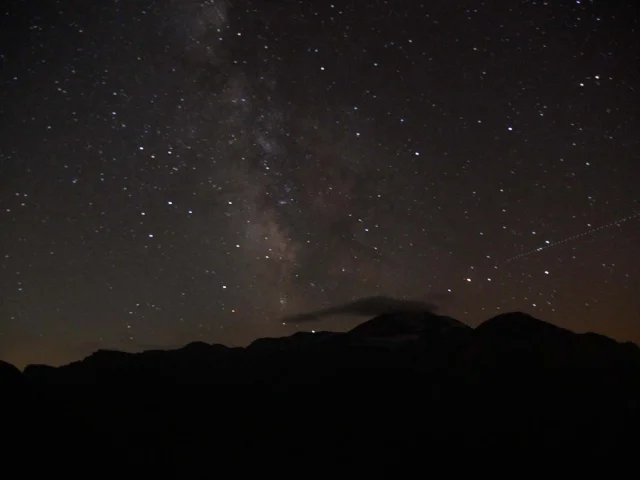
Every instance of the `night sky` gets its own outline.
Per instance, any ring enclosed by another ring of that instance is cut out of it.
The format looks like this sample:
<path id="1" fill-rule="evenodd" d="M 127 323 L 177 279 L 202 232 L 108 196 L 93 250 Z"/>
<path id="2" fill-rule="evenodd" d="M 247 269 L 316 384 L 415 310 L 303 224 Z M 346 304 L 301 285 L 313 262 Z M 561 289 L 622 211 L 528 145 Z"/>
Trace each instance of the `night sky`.
<path id="1" fill-rule="evenodd" d="M 592 331 L 640 343 L 640 57 L 639 12 L 632 1 L 384 1 L 378 0 L 324 1 L 170 0 L 150 1 L 13 1 L 3 2 L 0 29 L 0 301 L 0 358 L 15 363 L 69 363 L 102 348 L 128 350 L 178 347 L 195 340 L 241 346 L 260 336 L 286 336 L 300 329 L 345 330 L 364 320 L 337 316 L 320 324 L 282 325 L 282 317 L 376 295 L 427 301 L 437 296 L 441 311 L 473 326 L 501 312 L 520 310 L 573 331 Z"/>

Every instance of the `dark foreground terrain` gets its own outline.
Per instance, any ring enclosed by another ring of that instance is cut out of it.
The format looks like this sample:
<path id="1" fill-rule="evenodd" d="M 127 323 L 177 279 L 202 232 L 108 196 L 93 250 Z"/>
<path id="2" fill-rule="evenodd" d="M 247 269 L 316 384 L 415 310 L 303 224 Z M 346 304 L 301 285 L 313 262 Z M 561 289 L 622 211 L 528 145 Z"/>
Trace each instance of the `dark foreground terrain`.
<path id="1" fill-rule="evenodd" d="M 581 460 L 635 455 L 639 449 L 640 349 L 634 344 L 617 342 L 597 334 L 575 334 L 520 313 L 500 315 L 473 329 L 448 317 L 427 313 L 382 314 L 346 333 L 301 333 L 285 338 L 258 340 L 245 349 L 195 343 L 178 350 L 133 354 L 101 350 L 83 360 L 60 368 L 32 365 L 21 372 L 8 364 L 0 364 L 0 387 L 4 401 L 3 413 L 4 463 L 18 462 L 22 472 L 75 473 L 97 476 L 215 477 L 227 471 L 236 474 L 271 465 L 299 466 L 309 472 L 321 467 L 425 468 L 446 458 L 455 463 L 474 453 L 501 458 L 545 459 L 577 455 Z"/>

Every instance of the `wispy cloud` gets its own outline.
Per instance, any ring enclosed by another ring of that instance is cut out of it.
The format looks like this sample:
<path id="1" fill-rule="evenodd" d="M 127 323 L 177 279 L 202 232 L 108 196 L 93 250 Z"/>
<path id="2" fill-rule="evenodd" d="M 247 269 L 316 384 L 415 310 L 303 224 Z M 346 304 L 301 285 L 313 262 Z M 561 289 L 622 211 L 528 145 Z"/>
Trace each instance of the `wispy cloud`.
<path id="1" fill-rule="evenodd" d="M 426 312 L 435 313 L 439 307 L 434 303 L 416 300 L 403 300 L 380 296 L 368 297 L 332 307 L 290 316 L 283 319 L 284 323 L 297 323 L 304 322 L 319 321 L 326 317 L 337 315 L 372 316 L 388 313 Z M 433 300 L 435 301 L 442 295 L 432 295 Z"/>

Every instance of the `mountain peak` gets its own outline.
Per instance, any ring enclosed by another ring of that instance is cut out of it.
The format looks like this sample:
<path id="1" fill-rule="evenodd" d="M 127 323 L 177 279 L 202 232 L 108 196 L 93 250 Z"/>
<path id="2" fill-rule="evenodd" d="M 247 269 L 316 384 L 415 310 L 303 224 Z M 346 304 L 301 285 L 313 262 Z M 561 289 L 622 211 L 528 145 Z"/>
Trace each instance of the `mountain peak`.
<path id="1" fill-rule="evenodd" d="M 389 337 L 403 335 L 418 335 L 426 331 L 435 331 L 442 332 L 454 328 L 471 328 L 466 325 L 450 317 L 442 316 L 426 311 L 414 312 L 385 313 L 374 318 L 357 326 L 348 332 L 351 336 L 370 337 Z"/>
<path id="2" fill-rule="evenodd" d="M 506 336 L 514 338 L 538 336 L 570 334 L 570 331 L 539 319 L 519 311 L 515 311 L 498 315 L 487 320 L 478 326 L 475 330 L 477 335 L 497 335 Z"/>

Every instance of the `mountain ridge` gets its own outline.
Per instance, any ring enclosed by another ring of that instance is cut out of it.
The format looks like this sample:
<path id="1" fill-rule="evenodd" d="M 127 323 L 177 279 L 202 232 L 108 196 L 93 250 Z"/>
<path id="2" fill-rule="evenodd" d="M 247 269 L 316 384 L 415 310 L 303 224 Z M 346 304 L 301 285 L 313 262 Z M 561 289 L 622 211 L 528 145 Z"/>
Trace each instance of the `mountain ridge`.
<path id="1" fill-rule="evenodd" d="M 211 460 L 241 466 L 249 457 L 260 464 L 278 459 L 305 469 L 320 462 L 333 468 L 347 464 L 419 467 L 432 460 L 449 458 L 453 448 L 457 455 L 501 455 L 540 459 L 570 452 L 583 456 L 636 455 L 640 425 L 640 347 L 598 335 L 574 333 L 517 311 L 492 318 L 474 329 L 451 318 L 427 312 L 382 313 L 347 332 L 299 332 L 288 337 L 259 339 L 245 348 L 193 342 L 175 350 L 152 350 L 136 353 L 103 350 L 61 367 L 30 365 L 22 372 L 6 363 L 0 363 L 0 384 L 9 402 L 2 427 L 16 445 L 26 445 L 47 472 L 56 464 L 66 470 L 70 452 L 116 475 L 123 471 L 160 476 L 209 471 Z"/>
<path id="2" fill-rule="evenodd" d="M 592 333 L 576 333 L 521 312 L 509 312 L 492 317 L 473 328 L 453 318 L 426 311 L 385 312 L 362 323 L 345 332 L 317 331 L 300 331 L 286 337 L 267 337 L 256 339 L 245 347 L 230 347 L 220 344 L 210 344 L 200 341 L 191 342 L 179 348 L 146 350 L 136 353 L 107 349 L 99 349 L 83 359 L 56 367 L 38 364 L 27 365 L 22 372 L 8 362 L 2 362 L 3 376 L 14 376 L 19 373 L 26 377 L 52 375 L 56 372 L 93 368 L 124 369 L 168 361 L 180 363 L 199 362 L 210 363 L 214 360 L 239 360 L 243 357 L 302 353 L 333 354 L 361 353 L 368 347 L 378 350 L 378 354 L 388 350 L 416 353 L 429 348 L 446 348 L 452 341 L 458 349 L 457 362 L 473 360 L 469 356 L 475 356 L 476 366 L 482 349 L 495 353 L 508 351 L 534 355 L 534 351 L 544 351 L 555 357 L 561 357 L 563 348 L 565 356 L 574 356 L 574 366 L 579 366 L 581 360 L 595 368 L 599 359 L 603 366 L 613 362 L 619 364 L 625 360 L 635 367 L 640 367 L 640 347 L 630 342 L 619 342 L 603 335 Z M 557 366 L 573 363 L 554 358 Z M 494 367 L 502 362 L 494 355 Z"/>

